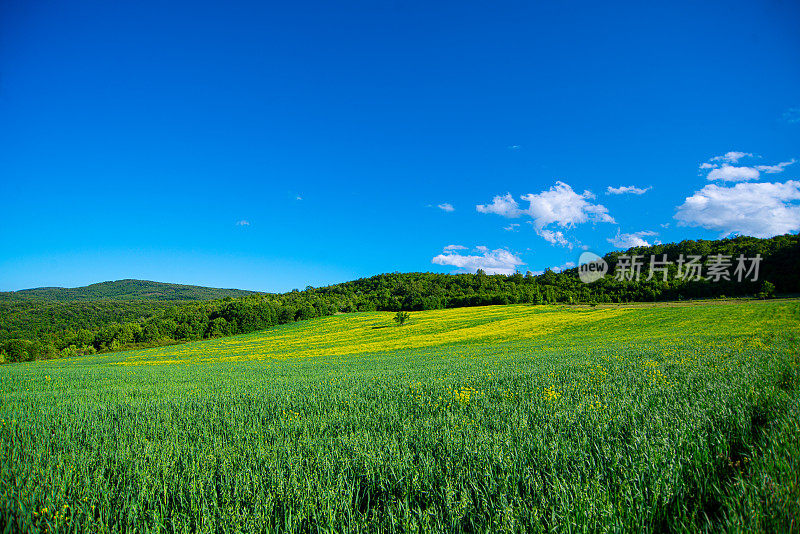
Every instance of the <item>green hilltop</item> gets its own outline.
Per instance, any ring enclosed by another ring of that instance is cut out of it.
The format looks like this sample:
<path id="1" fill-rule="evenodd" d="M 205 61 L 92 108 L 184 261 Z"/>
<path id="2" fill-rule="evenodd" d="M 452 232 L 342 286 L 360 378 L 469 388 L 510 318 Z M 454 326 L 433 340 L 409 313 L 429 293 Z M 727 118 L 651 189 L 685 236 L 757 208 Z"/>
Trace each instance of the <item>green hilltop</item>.
<path id="1" fill-rule="evenodd" d="M 161 301 L 199 301 L 221 299 L 228 297 L 241 297 L 258 293 L 254 291 L 234 289 L 227 289 L 130 279 L 102 282 L 80 287 L 71 288 L 57 287 L 45 287 L 6 292 L 0 292 L 0 301 L 10 302 L 31 301 L 71 302 L 78 301 L 109 300 L 129 301 L 136 300 Z"/>

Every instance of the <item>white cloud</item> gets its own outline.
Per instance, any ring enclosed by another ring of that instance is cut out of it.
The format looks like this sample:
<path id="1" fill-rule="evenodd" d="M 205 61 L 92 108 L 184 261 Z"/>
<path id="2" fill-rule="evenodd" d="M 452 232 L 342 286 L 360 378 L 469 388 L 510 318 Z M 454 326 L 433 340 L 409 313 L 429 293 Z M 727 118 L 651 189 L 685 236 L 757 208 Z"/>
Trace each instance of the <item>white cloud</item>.
<path id="1" fill-rule="evenodd" d="M 642 231 L 631 233 L 627 233 L 623 234 L 618 230 L 614 238 L 609 238 L 606 240 L 615 247 L 625 249 L 642 246 L 651 246 L 651 243 L 643 238 L 658 235 L 656 232 L 650 231 Z"/>
<path id="2" fill-rule="evenodd" d="M 740 183 L 730 187 L 709 184 L 686 199 L 684 203 L 678 207 L 674 217 L 681 226 L 697 226 L 716 231 L 722 236 L 734 233 L 764 238 L 800 230 L 800 206 L 796 201 L 800 200 L 800 182 L 791 180 L 784 183 Z"/>
<path id="3" fill-rule="evenodd" d="M 509 226 L 505 227 L 503 227 L 504 230 L 509 231 L 516 231 L 520 225 L 521 224 L 515 223 L 511 223 Z"/>
<path id="4" fill-rule="evenodd" d="M 449 265 L 457 268 L 459 272 L 475 272 L 479 269 L 483 270 L 488 274 L 513 274 L 517 269 L 517 267 L 525 264 L 518 256 L 513 254 L 506 249 L 500 249 L 490 250 L 486 247 L 480 246 L 475 249 L 480 254 L 467 255 L 456 253 L 446 247 L 443 254 L 440 254 L 432 258 L 432 263 L 440 265 Z"/>
<path id="5" fill-rule="evenodd" d="M 244 226 L 242 227 L 250 226 L 250 222 L 246 220 L 241 220 L 234 223 L 238 226 Z"/>
<path id="6" fill-rule="evenodd" d="M 541 229 L 538 233 L 541 237 L 550 243 L 554 245 L 558 245 L 566 247 L 572 250 L 573 245 L 564 235 L 562 231 L 553 231 L 545 229 Z"/>
<path id="7" fill-rule="evenodd" d="M 487 205 L 477 205 L 476 208 L 479 213 L 490 213 L 499 215 L 510 218 L 514 218 L 519 217 L 522 213 L 517 202 L 509 192 L 508 194 L 502 196 L 498 195 L 494 197 L 491 204 Z"/>
<path id="8" fill-rule="evenodd" d="M 736 151 L 730 151 L 724 155 L 711 158 L 711 161 L 721 161 L 735 164 L 741 159 L 747 157 L 754 157 L 753 153 L 747 153 Z"/>
<path id="9" fill-rule="evenodd" d="M 568 184 L 559 181 L 548 190 L 540 193 L 523 195 L 521 199 L 530 202 L 530 206 L 525 212 L 533 218 L 535 229 L 540 230 L 552 224 L 565 228 L 571 228 L 578 224 L 589 222 L 615 222 L 603 205 L 590 203 L 596 197 L 589 191 L 585 191 L 581 194 L 576 193 Z"/>
<path id="10" fill-rule="evenodd" d="M 510 193 L 495 196 L 490 205 L 476 205 L 477 212 L 497 214 L 509 218 L 516 218 L 526 214 L 532 218 L 531 223 L 538 234 L 550 243 L 572 247 L 572 243 L 565 237 L 563 232 L 554 230 L 547 227 L 570 228 L 588 222 L 615 222 L 604 205 L 589 202 L 596 197 L 589 191 L 578 194 L 566 183 L 558 181 L 549 189 L 540 193 L 521 195 L 521 199 L 530 203 L 526 209 L 522 209 Z"/>
<path id="11" fill-rule="evenodd" d="M 711 170 L 706 178 L 709 180 L 714 180 L 734 182 L 753 180 L 758 179 L 759 175 L 759 170 L 752 167 L 737 167 L 724 164 L 721 167 Z"/>
<path id="12" fill-rule="evenodd" d="M 740 166 L 736 165 L 741 158 L 757 158 L 761 157 L 751 153 L 737 152 L 729 152 L 722 156 L 717 156 L 699 166 L 701 171 L 709 171 L 706 178 L 710 181 L 739 182 L 750 181 L 759 179 L 761 172 L 772 174 L 783 172 L 786 167 L 795 163 L 794 159 L 772 165 L 760 165 Z M 711 162 L 722 162 L 721 164 Z"/>
<path id="13" fill-rule="evenodd" d="M 558 273 L 571 268 L 573 268 L 577 265 L 573 262 L 569 261 L 559 266 L 554 266 L 549 270 L 551 270 Z"/>
<path id="14" fill-rule="evenodd" d="M 643 188 L 639 188 L 635 186 L 621 186 L 616 188 L 608 185 L 607 189 L 606 194 L 610 195 L 629 194 L 641 195 L 651 189 L 651 187 Z"/>
<path id="15" fill-rule="evenodd" d="M 452 206 L 452 204 L 446 202 L 441 204 L 437 205 L 438 208 L 446 212 L 452 212 L 456 209 Z"/>
<path id="16" fill-rule="evenodd" d="M 786 167 L 795 163 L 796 161 L 794 158 L 789 161 L 779 163 L 775 165 L 761 165 L 754 167 L 759 171 L 771 174 L 783 172 Z"/>
<path id="17" fill-rule="evenodd" d="M 521 148 L 520 145 L 510 145 L 508 148 L 512 150 L 519 150 Z"/>
<path id="18" fill-rule="evenodd" d="M 467 247 L 460 245 L 451 244 L 444 247 L 444 251 L 448 252 L 451 251 L 461 250 L 465 250 L 468 248 Z"/>

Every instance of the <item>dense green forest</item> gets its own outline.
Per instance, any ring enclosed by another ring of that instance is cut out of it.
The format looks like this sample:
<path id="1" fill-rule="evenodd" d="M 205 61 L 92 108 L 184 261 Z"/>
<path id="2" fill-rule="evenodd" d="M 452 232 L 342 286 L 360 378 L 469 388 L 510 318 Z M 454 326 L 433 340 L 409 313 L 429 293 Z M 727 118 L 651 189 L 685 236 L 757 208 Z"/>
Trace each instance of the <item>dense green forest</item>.
<path id="1" fill-rule="evenodd" d="M 78 301 L 117 300 L 125 301 L 138 300 L 163 301 L 189 301 L 221 299 L 227 297 L 240 297 L 257 293 L 253 291 L 233 289 L 226 289 L 138 280 L 126 279 L 117 281 L 103 282 L 75 288 L 47 287 L 8 292 L 0 292 L 0 302 L 41 301 L 71 302 Z"/>
<path id="2" fill-rule="evenodd" d="M 27 291 L 25 299 L 0 299 L 0 356 L 5 362 L 69 356 L 173 343 L 252 332 L 280 324 L 343 312 L 416 310 L 515 303 L 545 304 L 610 303 L 741 296 L 766 297 L 800 292 L 800 236 L 789 234 L 768 239 L 744 237 L 712 241 L 687 241 L 608 253 L 604 258 L 609 266 L 609 275 L 591 284 L 582 283 L 575 268 L 558 273 L 550 270 L 538 275 L 518 273 L 511 275 L 414 273 L 389 273 L 319 288 L 310 287 L 281 294 L 254 293 L 207 300 L 165 302 L 167 295 L 192 294 L 196 300 L 217 290 L 185 286 L 187 293 L 166 288 L 153 292 L 153 282 L 126 281 L 100 284 L 71 290 L 76 296 L 72 300 L 54 297 L 53 288 Z M 699 256 L 705 270 L 701 279 L 678 278 L 678 259 Z M 641 279 L 616 279 L 617 268 L 634 256 L 642 256 Z M 735 273 L 737 256 L 761 257 L 757 279 L 752 271 L 739 282 Z M 707 276 L 716 255 L 730 256 L 729 280 Z M 650 255 L 673 262 L 648 280 Z M 26 296 L 35 293 L 47 296 L 37 299 Z M 92 290 L 98 286 L 106 286 L 102 291 Z"/>

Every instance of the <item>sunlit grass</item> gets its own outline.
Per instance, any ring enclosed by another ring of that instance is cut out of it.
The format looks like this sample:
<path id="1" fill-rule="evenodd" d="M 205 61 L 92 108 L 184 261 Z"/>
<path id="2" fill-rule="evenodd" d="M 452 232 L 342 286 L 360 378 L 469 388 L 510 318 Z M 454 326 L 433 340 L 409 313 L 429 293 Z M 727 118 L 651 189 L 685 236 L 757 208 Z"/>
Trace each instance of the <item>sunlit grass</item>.
<path id="1" fill-rule="evenodd" d="M 800 510 L 790 490 L 763 498 L 771 487 L 791 487 L 793 464 L 784 458 L 800 438 L 790 422 L 800 414 L 797 390 L 800 304 L 790 301 L 643 307 L 503 306 L 415 312 L 405 326 L 396 327 L 389 312 L 347 314 L 283 326 L 265 332 L 176 346 L 66 360 L 0 367 L 1 511 L 17 530 L 64 531 L 82 530 L 225 531 L 434 530 L 495 531 L 700 529 L 709 524 L 728 529 L 790 525 L 780 510 Z M 768 471 L 772 486 L 762 481 Z"/>

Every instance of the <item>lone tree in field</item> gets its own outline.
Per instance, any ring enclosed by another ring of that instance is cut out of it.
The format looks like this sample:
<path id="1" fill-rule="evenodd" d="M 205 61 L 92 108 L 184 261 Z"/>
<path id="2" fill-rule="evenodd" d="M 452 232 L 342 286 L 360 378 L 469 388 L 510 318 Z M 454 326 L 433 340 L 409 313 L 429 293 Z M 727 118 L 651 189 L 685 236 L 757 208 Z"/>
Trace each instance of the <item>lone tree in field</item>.
<path id="1" fill-rule="evenodd" d="M 408 312 L 400 311 L 398 311 L 394 317 L 394 321 L 400 326 L 401 326 L 409 319 L 410 315 Z"/>

